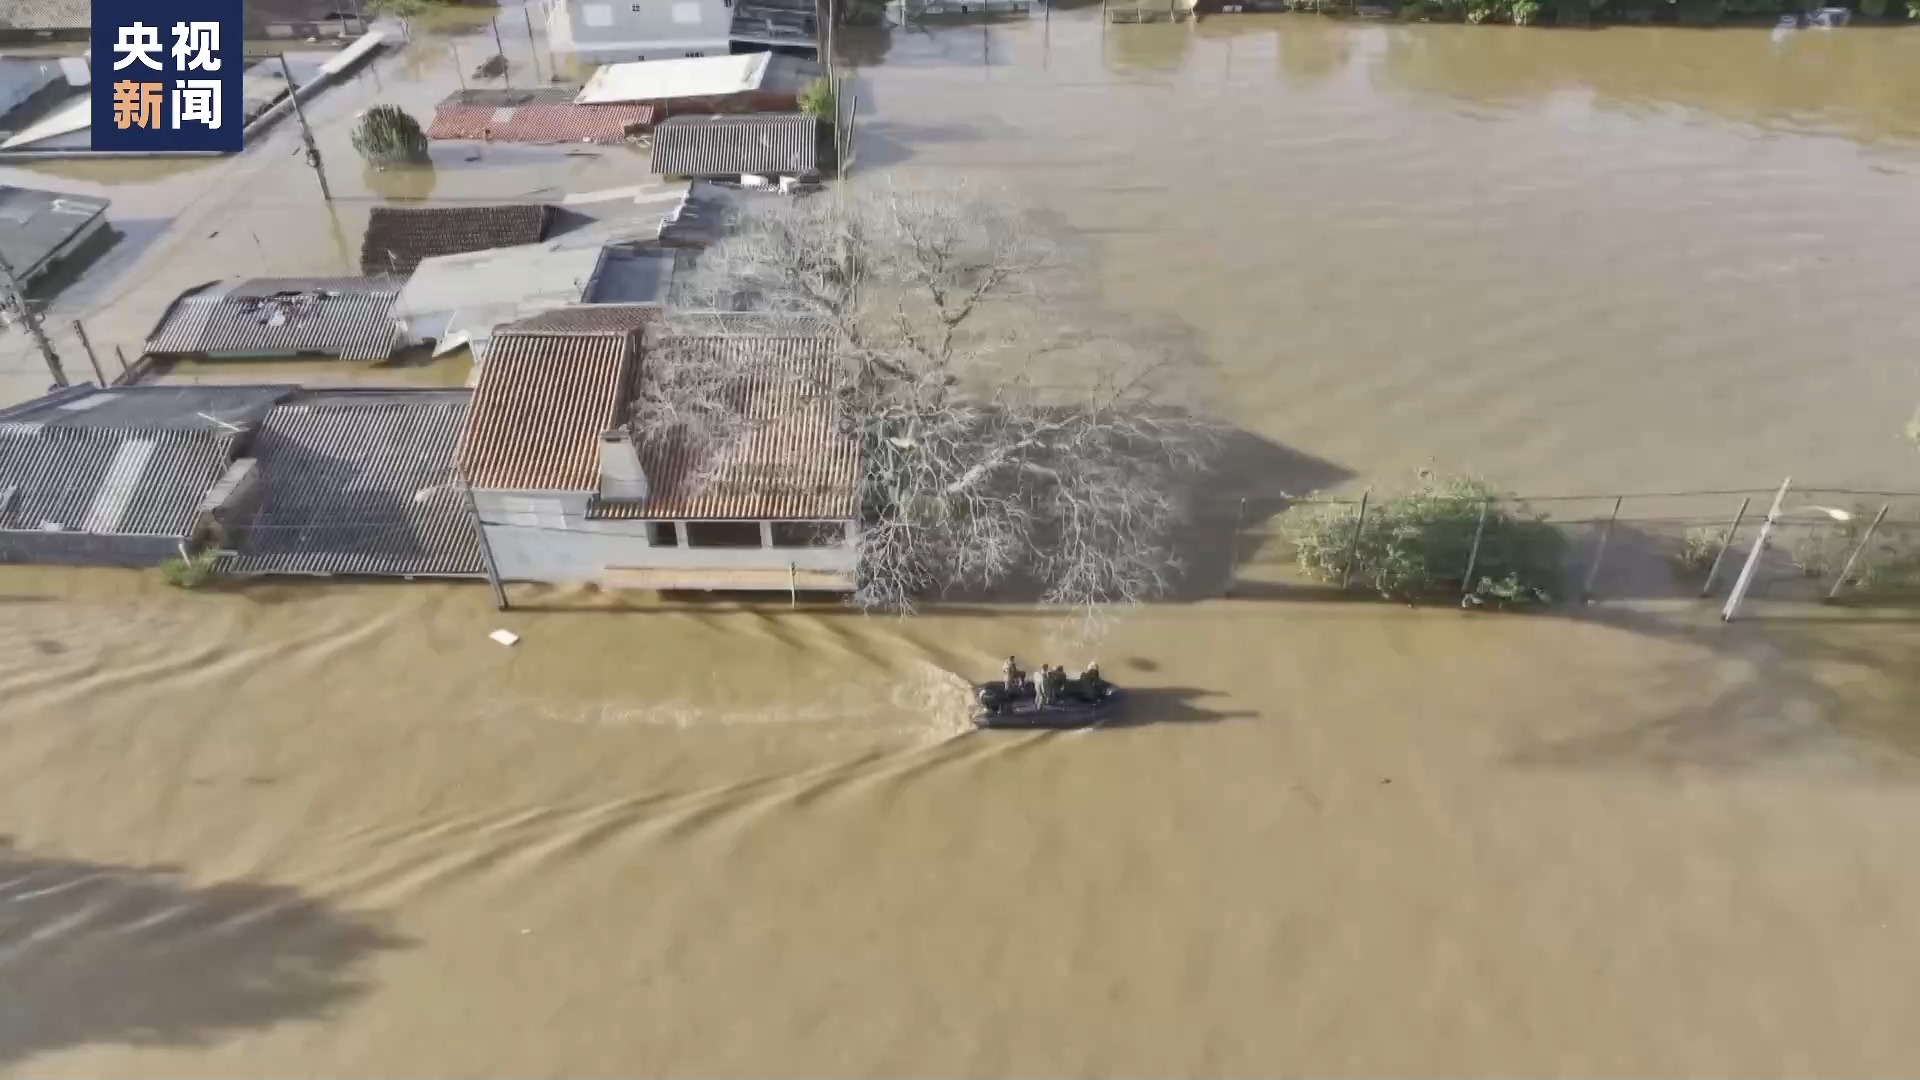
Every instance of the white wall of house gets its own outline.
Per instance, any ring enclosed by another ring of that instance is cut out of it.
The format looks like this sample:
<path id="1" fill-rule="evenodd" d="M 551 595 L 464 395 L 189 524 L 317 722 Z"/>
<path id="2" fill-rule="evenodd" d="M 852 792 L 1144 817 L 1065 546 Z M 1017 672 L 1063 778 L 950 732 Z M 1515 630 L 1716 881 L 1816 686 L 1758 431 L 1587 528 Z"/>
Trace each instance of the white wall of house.
<path id="1" fill-rule="evenodd" d="M 758 522 L 762 547 L 704 547 L 691 545 L 687 522 L 676 522 L 667 543 L 655 543 L 653 522 L 634 520 L 596 520 L 587 518 L 588 496 L 584 492 L 475 490 L 474 494 L 499 573 L 506 580 L 563 584 L 618 583 L 622 571 L 659 571 L 685 575 L 680 584 L 660 587 L 713 588 L 715 576 L 731 572 L 763 572 L 777 577 L 790 571 L 837 575 L 850 581 L 857 567 L 857 526 L 852 522 L 835 522 L 845 541 L 833 546 L 773 546 L 776 531 L 772 522 Z M 766 583 L 738 587 L 766 588 Z"/>
<path id="2" fill-rule="evenodd" d="M 593 61 L 612 62 L 727 55 L 731 50 L 732 0 L 552 0 L 548 18 L 549 41 L 553 50 Z"/>

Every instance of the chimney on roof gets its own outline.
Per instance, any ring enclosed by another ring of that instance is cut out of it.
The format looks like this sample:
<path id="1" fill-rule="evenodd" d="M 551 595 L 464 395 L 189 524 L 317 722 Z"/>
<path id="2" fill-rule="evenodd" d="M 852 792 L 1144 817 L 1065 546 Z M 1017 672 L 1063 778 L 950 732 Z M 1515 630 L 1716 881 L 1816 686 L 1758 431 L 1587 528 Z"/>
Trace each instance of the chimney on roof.
<path id="1" fill-rule="evenodd" d="M 599 494 L 602 499 L 612 501 L 636 502 L 645 500 L 649 494 L 649 484 L 629 431 L 622 427 L 603 432 L 600 439 L 600 471 Z"/>

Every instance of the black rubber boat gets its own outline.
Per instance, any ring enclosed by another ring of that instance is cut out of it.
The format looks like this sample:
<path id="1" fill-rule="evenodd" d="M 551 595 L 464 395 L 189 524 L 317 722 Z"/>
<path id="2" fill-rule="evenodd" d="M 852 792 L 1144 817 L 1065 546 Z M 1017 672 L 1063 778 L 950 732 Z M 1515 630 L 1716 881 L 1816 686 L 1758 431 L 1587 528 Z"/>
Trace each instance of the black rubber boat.
<path id="1" fill-rule="evenodd" d="M 1090 688 L 1080 680 L 1068 680 L 1058 704 L 1042 705 L 1037 702 L 1031 680 L 1023 683 L 1017 691 L 1010 692 L 1002 681 L 975 685 L 976 709 L 974 719 L 975 727 L 989 729 L 1074 729 L 1092 727 L 1112 719 L 1119 712 L 1124 700 L 1124 691 L 1103 679 Z"/>

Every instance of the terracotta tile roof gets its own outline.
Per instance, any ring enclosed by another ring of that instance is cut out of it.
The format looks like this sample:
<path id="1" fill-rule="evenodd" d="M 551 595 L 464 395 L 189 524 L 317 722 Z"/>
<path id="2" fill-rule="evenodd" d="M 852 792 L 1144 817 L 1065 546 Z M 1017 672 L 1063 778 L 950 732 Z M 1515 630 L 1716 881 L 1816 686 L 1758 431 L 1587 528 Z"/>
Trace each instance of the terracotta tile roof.
<path id="1" fill-rule="evenodd" d="M 375 207 L 371 212 L 360 256 L 362 273 L 370 276 L 383 274 L 410 275 L 422 259 L 539 242 L 544 238 L 552 217 L 552 208 L 542 205 L 499 205 L 491 206 L 421 207 Z"/>
<path id="2" fill-rule="evenodd" d="M 548 333 L 502 329 L 493 337 L 469 410 L 460 451 L 460 464 L 469 483 L 478 488 L 547 491 L 593 491 L 598 489 L 600 435 L 621 424 L 640 337 L 637 331 Z"/>
<path id="3" fill-rule="evenodd" d="M 838 430 L 832 393 L 835 367 L 829 338 L 816 334 L 778 334 L 745 336 L 681 336 L 665 347 L 745 350 L 769 377 L 750 383 L 741 406 L 754 425 L 713 471 L 698 451 L 672 436 L 639 439 L 641 462 L 652 491 L 643 503 L 596 502 L 589 516 L 612 519 L 706 519 L 845 520 L 859 516 L 861 455 L 856 439 Z M 712 479 L 698 488 L 696 478 L 706 472 Z M 637 378 L 647 378 L 644 365 Z"/>
<path id="4" fill-rule="evenodd" d="M 571 101 L 575 91 L 566 87 L 518 91 L 474 90 L 456 92 L 439 104 L 426 136 L 431 140 L 486 140 L 505 143 L 556 143 L 585 142 L 615 144 L 625 141 L 630 131 L 651 127 L 657 110 L 650 104 L 579 105 Z"/>
<path id="5" fill-rule="evenodd" d="M 498 334 L 511 332 L 551 334 L 598 333 L 620 333 L 644 329 L 663 317 L 659 307 L 650 305 L 608 304 L 604 305 L 580 305 L 557 308 L 499 327 Z"/>

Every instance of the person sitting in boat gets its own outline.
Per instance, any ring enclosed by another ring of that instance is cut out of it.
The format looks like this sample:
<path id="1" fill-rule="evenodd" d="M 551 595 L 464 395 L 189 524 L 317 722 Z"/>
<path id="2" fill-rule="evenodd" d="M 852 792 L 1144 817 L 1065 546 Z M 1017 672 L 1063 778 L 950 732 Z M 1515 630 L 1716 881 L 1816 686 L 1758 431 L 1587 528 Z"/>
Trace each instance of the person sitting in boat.
<path id="1" fill-rule="evenodd" d="M 1089 661 L 1082 670 L 1079 676 L 1080 681 L 1089 694 L 1096 694 L 1102 685 L 1102 681 L 1097 661 Z"/>

